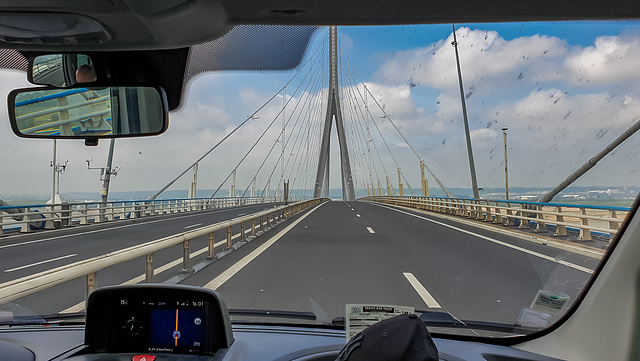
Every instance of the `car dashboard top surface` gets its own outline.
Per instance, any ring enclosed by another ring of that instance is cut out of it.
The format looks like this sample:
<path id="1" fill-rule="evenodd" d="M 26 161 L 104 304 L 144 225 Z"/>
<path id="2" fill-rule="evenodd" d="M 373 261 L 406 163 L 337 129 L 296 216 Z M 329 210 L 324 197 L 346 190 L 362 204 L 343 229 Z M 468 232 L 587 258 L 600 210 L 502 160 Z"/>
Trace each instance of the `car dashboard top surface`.
<path id="1" fill-rule="evenodd" d="M 94 291 L 88 301 L 85 327 L 73 326 L 44 326 L 10 327 L 0 331 L 0 359 L 16 361 L 43 360 L 89 361 L 120 360 L 127 361 L 228 360 L 334 360 L 346 342 L 345 331 L 319 326 L 295 326 L 252 324 L 231 324 L 226 306 L 220 295 L 214 291 L 190 286 L 138 285 L 108 287 Z M 508 347 L 480 343 L 434 338 L 441 360 L 554 360 L 547 357 Z"/>
<path id="2" fill-rule="evenodd" d="M 0 359 L 6 360 L 8 347 L 20 347 L 27 352 L 20 358 L 11 358 L 12 361 L 42 360 L 89 361 L 123 360 L 130 361 L 137 355 L 152 355 L 158 361 L 199 360 L 263 360 L 268 361 L 301 360 L 316 361 L 334 360 L 346 341 L 344 331 L 309 327 L 294 327 L 251 325 L 234 325 L 233 330 L 235 341 L 228 349 L 221 350 L 215 355 L 184 355 L 160 353 L 102 353 L 71 356 L 83 348 L 84 331 L 83 327 L 49 327 L 44 331 L 42 327 L 0 331 L 0 355 Z M 433 338 L 439 350 L 440 359 L 452 361 L 461 360 L 499 360 L 503 361 L 516 360 L 556 360 L 551 358 L 507 347 L 479 343 Z"/>

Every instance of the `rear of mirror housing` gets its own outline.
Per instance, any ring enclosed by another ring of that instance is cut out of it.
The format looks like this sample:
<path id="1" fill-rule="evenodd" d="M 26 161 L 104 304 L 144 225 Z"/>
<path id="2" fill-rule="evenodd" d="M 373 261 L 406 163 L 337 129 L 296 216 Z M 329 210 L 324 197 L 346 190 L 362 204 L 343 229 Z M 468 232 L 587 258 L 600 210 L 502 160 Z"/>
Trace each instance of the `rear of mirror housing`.
<path id="1" fill-rule="evenodd" d="M 8 98 L 9 118 L 13 132 L 19 137 L 53 139 L 85 139 L 87 144 L 97 144 L 97 139 L 110 138 L 151 136 L 163 133 L 168 128 L 168 107 L 164 90 L 160 87 L 77 87 L 62 89 L 51 87 L 26 88 L 10 91 Z"/>

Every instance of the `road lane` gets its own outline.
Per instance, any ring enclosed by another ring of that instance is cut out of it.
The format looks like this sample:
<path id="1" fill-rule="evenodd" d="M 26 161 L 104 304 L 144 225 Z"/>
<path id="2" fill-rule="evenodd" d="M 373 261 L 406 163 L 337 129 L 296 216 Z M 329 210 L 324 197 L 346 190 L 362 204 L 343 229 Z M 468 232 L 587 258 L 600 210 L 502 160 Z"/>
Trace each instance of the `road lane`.
<path id="1" fill-rule="evenodd" d="M 443 222 L 438 218 L 416 222 L 416 217 L 408 216 L 403 209 L 395 215 L 385 212 L 383 217 L 377 216 L 377 212 L 373 211 L 371 221 L 377 224 L 376 228 L 390 231 L 403 241 L 398 243 L 399 252 L 409 255 L 419 255 L 414 263 L 408 258 L 408 268 L 417 270 L 413 274 L 437 297 L 449 312 L 462 319 L 514 322 L 523 307 L 529 306 L 539 289 L 568 294 L 573 302 L 583 288 L 591 274 L 579 269 L 589 270 L 596 267 L 597 260 L 570 252 L 470 226 L 462 226 L 454 221 Z M 559 259 L 570 262 L 572 266 L 558 264 Z M 505 245 L 488 241 L 488 238 L 505 243 Z M 360 203 L 360 206 L 376 207 L 376 205 Z"/>
<path id="2" fill-rule="evenodd" d="M 462 319 L 514 323 L 523 308 L 530 305 L 538 290 L 561 291 L 575 299 L 590 277 L 589 273 L 535 255 L 549 255 L 553 259 L 572 258 L 579 267 L 592 268 L 595 261 L 587 257 L 571 255 L 566 251 L 535 244 L 488 231 L 474 229 L 477 236 L 371 204 L 359 202 L 330 202 L 321 207 L 218 288 L 231 308 L 249 308 L 318 311 L 331 317 L 343 316 L 345 303 L 373 303 L 406 305 L 429 310 L 429 305 L 404 274 L 410 273 L 443 309 Z M 243 255 L 238 253 L 213 264 L 183 282 L 202 286 L 239 260 Z M 518 247 L 513 248 L 482 239 L 481 234 Z"/>

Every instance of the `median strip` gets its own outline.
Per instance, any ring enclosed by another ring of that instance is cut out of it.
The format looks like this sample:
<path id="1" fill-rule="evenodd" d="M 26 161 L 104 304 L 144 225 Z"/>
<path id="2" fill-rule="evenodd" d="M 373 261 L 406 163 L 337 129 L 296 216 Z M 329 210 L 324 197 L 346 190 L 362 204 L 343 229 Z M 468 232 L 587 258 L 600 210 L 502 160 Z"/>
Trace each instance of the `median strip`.
<path id="1" fill-rule="evenodd" d="M 32 294 L 82 276 L 87 276 L 87 286 L 90 292 L 95 273 L 113 265 L 129 261 L 180 244 L 187 245 L 187 241 L 225 229 L 230 230 L 233 226 L 245 224 L 246 222 L 259 220 L 262 225 L 262 217 L 266 217 L 267 225 L 295 214 L 315 204 L 326 201 L 326 199 L 313 199 L 307 201 L 303 201 L 288 205 L 274 208 L 268 211 L 256 213 L 245 217 L 233 219 L 166 237 L 80 261 L 16 279 L 0 284 L 0 303 L 7 302 Z M 188 248 L 184 247 L 184 260 L 189 260 Z"/>
<path id="2" fill-rule="evenodd" d="M 154 276 L 159 274 L 183 263 L 183 258 L 181 257 L 170 262 L 153 270 Z M 84 311 L 85 307 L 85 301 L 82 301 L 60 312 L 61 313 L 71 313 L 80 312 Z M 145 281 L 146 274 L 142 274 L 120 284 L 122 285 L 138 284 Z M 194 258 L 208 251 L 208 247 L 205 247 L 198 250 L 190 253 L 190 258 Z M 218 247 L 224 245 L 227 243 L 226 239 L 214 243 L 214 247 Z M 242 234 L 238 233 L 232 237 L 232 240 L 239 238 Z M 252 230 L 246 230 L 244 234 L 249 234 Z"/>
<path id="3" fill-rule="evenodd" d="M 242 259 L 223 272 L 218 276 L 204 286 L 202 287 L 216 290 L 254 259 L 266 250 L 289 231 L 309 215 L 321 206 L 323 204 L 320 204 L 296 220 L 284 229 L 268 240 Z"/>
<path id="4" fill-rule="evenodd" d="M 56 236 L 47 238 L 21 242 L 12 244 L 1 245 L 0 249 L 8 248 L 32 244 L 73 237 L 77 236 L 104 232 L 126 228 L 142 226 L 154 223 L 162 222 L 166 221 L 166 218 L 159 218 L 161 219 L 147 220 L 145 219 L 137 223 L 132 223 L 110 227 L 105 229 L 99 229 Z M 203 215 L 203 213 L 196 213 L 194 214 L 188 214 L 180 216 L 172 216 L 172 220 L 189 217 L 198 217 Z M 206 214 L 220 213 L 229 211 L 229 209 L 221 209 L 205 213 Z M 95 223 L 95 225 L 100 225 L 106 223 Z"/>

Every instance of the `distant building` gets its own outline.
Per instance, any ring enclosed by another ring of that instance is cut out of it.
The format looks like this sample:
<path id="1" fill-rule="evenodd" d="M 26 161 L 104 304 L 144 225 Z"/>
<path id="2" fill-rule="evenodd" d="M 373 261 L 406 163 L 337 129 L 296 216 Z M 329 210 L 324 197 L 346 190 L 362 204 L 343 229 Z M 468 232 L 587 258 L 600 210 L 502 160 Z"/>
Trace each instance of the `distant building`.
<path id="1" fill-rule="evenodd" d="M 586 199 L 586 197 L 582 195 L 578 194 L 569 194 L 561 196 L 563 197 L 561 198 L 565 199 L 573 199 L 575 200 Z"/>
<path id="2" fill-rule="evenodd" d="M 518 195 L 520 196 L 516 196 L 515 199 L 526 200 L 534 200 L 540 197 L 537 195 Z"/>

